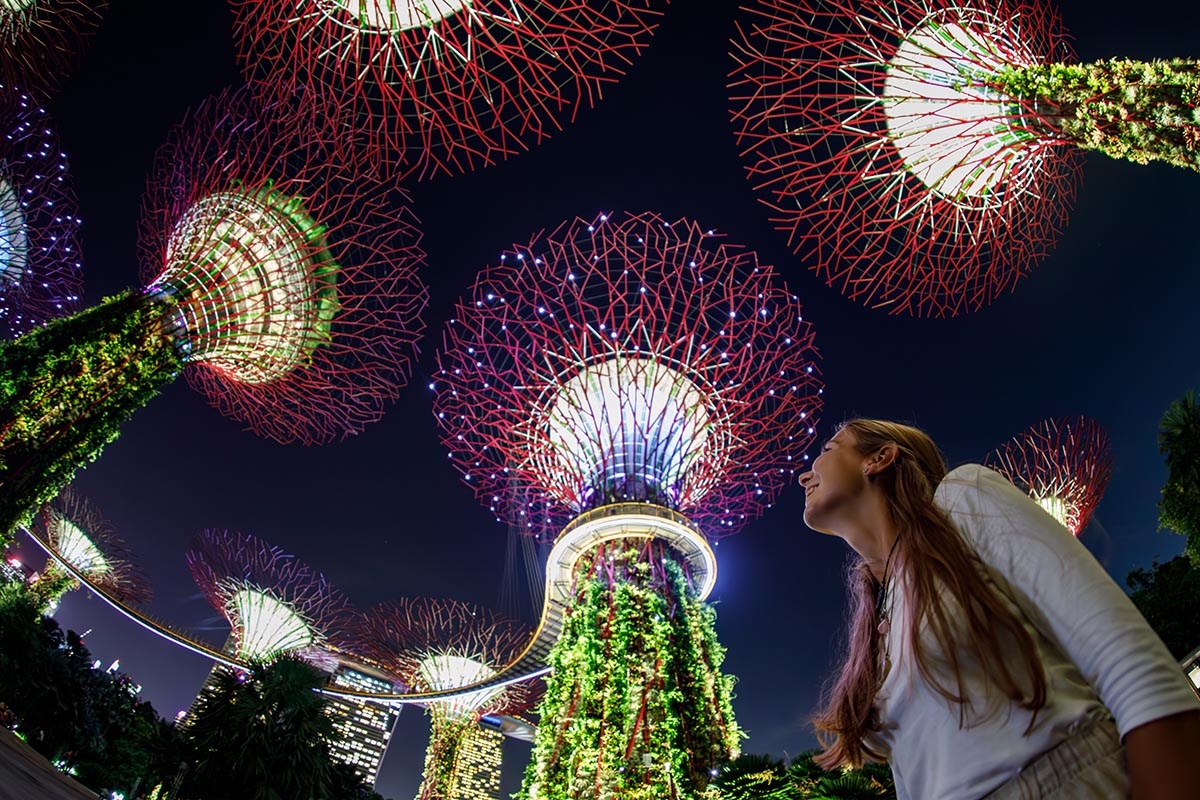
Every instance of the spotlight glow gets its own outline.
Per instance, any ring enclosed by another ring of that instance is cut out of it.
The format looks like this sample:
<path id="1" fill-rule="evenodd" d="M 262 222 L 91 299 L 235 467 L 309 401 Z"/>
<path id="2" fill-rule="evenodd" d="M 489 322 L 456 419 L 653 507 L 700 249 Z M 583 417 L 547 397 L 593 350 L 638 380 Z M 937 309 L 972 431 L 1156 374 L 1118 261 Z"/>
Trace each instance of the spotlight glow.
<path id="1" fill-rule="evenodd" d="M 89 577 L 102 576 L 109 572 L 110 566 L 107 560 L 85 532 L 67 519 L 58 520 L 57 543 L 59 555 L 79 572 Z"/>
<path id="2" fill-rule="evenodd" d="M 0 178 L 0 283 L 15 286 L 20 285 L 28 267 L 28 242 L 25 219 L 15 188 L 8 180 Z"/>
<path id="3" fill-rule="evenodd" d="M 251 588 L 241 588 L 232 592 L 228 604 L 229 619 L 240 621 L 241 636 L 237 644 L 237 656 L 244 659 L 269 659 L 282 653 L 297 651 L 314 643 L 314 635 L 307 621 L 289 606 L 266 592 Z"/>
<path id="4" fill-rule="evenodd" d="M 598 492 L 620 492 L 633 499 L 652 497 L 664 492 L 677 501 L 682 481 L 709 444 L 711 423 L 705 393 L 687 376 L 650 358 L 615 357 L 587 367 L 561 385 L 541 413 L 533 417 L 547 430 L 552 449 L 535 453 L 534 460 L 553 462 L 534 466 L 544 472 L 577 475 L 586 488 L 583 497 Z M 580 494 L 571 490 L 560 494 L 559 501 L 571 505 Z"/>
<path id="5" fill-rule="evenodd" d="M 1001 55 L 993 42 L 961 25 L 930 23 L 916 30 L 903 42 L 887 66 L 882 102 L 886 112 L 888 130 L 908 169 L 930 188 L 951 199 L 964 196 L 976 198 L 990 194 L 1011 175 L 1020 174 L 1013 164 L 1027 156 L 1019 144 L 1036 138 L 1033 132 L 1023 127 L 1019 103 L 987 87 L 987 77 L 1006 68 L 1009 57 Z"/>
<path id="6" fill-rule="evenodd" d="M 310 361 L 314 349 L 329 339 L 331 318 L 336 311 L 335 270 L 324 244 L 324 228 L 308 216 L 297 198 L 286 198 L 268 189 L 254 193 L 219 192 L 202 197 L 178 220 L 167 247 L 167 262 L 173 266 L 159 282 L 180 299 L 179 310 L 185 324 L 191 362 L 203 362 L 244 384 L 272 384 Z"/>
<path id="7" fill-rule="evenodd" d="M 1070 528 L 1069 517 L 1069 510 L 1066 501 L 1060 497 L 1052 495 L 1048 495 L 1034 498 L 1040 507 L 1053 517 L 1065 527 Z"/>
<path id="8" fill-rule="evenodd" d="M 326 14 L 333 20 L 345 24 L 345 12 L 353 16 L 360 30 L 398 33 L 402 31 L 431 26 L 471 5 L 470 0 L 332 0 L 324 0 L 321 4 Z"/>
<path id="9" fill-rule="evenodd" d="M 420 662 L 417 669 L 422 691 L 444 691 L 484 681 L 493 676 L 496 671 L 476 660 L 451 654 L 430 654 Z M 504 690 L 502 686 L 457 695 L 448 700 L 431 704 L 431 710 L 442 714 L 449 719 L 457 719 L 465 717 L 482 707 Z"/>

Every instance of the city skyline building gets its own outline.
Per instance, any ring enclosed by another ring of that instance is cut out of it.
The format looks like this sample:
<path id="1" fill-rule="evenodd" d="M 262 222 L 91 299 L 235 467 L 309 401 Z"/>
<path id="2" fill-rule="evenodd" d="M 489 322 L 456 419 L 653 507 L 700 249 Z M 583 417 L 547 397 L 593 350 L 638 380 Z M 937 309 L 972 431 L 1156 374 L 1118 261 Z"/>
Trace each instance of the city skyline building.
<path id="1" fill-rule="evenodd" d="M 399 705 L 360 697 L 332 696 L 329 700 L 329 712 L 334 720 L 335 737 L 331 742 L 331 752 L 334 758 L 357 769 L 369 786 L 374 787 L 401 709 Z M 389 693 L 395 691 L 395 679 L 382 671 L 340 652 L 337 656 L 337 665 L 329 678 L 332 686 L 376 693 Z"/>
<path id="2" fill-rule="evenodd" d="M 500 800 L 501 780 L 503 761 L 503 744 L 505 736 L 501 731 L 499 720 L 493 717 L 483 716 L 475 729 L 466 736 L 459 756 L 460 760 L 458 786 L 459 793 L 454 800 Z"/>

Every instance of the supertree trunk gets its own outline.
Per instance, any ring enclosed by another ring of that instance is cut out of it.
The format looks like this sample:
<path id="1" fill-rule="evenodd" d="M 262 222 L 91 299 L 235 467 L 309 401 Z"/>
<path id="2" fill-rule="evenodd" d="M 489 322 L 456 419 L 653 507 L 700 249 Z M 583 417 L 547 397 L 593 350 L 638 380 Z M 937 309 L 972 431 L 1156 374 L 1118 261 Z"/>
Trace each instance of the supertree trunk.
<path id="1" fill-rule="evenodd" d="M 551 658 L 553 670 L 539 711 L 541 719 L 521 795 L 522 800 L 660 800 L 716 797 L 709 785 L 719 766 L 736 755 L 740 733 L 731 708 L 733 678 L 720 672 L 725 651 L 716 640 L 713 609 L 695 599 L 668 546 L 648 539 L 628 539 L 602 544 L 581 560 L 575 579 L 575 599 Z"/>
<path id="2" fill-rule="evenodd" d="M 1200 63 L 1180 59 L 1143 62 L 1124 59 L 1110 59 L 1088 64 L 1049 63 L 1004 70 L 991 81 L 997 89 L 1033 107 L 1036 120 L 1044 124 L 1051 135 L 1058 135 L 1081 147 L 1098 150 L 1110 156 L 1144 164 L 1154 160 L 1200 171 Z"/>
<path id="3" fill-rule="evenodd" d="M 58 492 L 81 466 L 95 459 L 105 444 L 116 438 L 119 426 L 174 378 L 184 364 L 164 319 L 171 309 L 170 301 L 160 301 L 140 292 L 120 294 L 89 310 L 53 322 L 22 337 L 0 345 L 0 539 L 5 539 L 16 525 L 28 522 L 34 511 Z"/>

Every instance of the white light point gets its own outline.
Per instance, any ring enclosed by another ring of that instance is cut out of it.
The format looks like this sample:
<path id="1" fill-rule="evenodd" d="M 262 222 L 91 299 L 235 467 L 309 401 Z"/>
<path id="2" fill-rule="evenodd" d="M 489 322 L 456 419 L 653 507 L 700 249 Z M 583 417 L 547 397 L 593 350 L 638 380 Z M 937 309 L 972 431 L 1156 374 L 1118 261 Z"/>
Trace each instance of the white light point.
<path id="1" fill-rule="evenodd" d="M 340 7 L 355 17 L 363 28 L 386 32 L 397 32 L 431 26 L 469 6 L 472 0 L 334 0 Z"/>
<path id="2" fill-rule="evenodd" d="M 446 691 L 487 680 L 495 674 L 495 670 L 476 660 L 449 654 L 431 654 L 419 663 L 418 672 L 423 689 L 427 691 Z M 469 692 L 430 704 L 431 708 L 443 714 L 449 719 L 461 719 L 484 705 L 502 691 L 502 687 Z"/>
<path id="3" fill-rule="evenodd" d="M 956 23 L 946 24 L 930 23 L 907 36 L 887 66 L 882 99 L 890 137 L 909 171 L 932 189 L 951 199 L 990 195 L 1010 174 L 1014 162 L 1026 156 L 1025 148 L 1012 146 L 1036 138 L 1033 132 L 1024 128 L 1019 102 L 984 85 L 989 77 L 1012 65 L 997 52 L 997 43 Z"/>
<path id="4" fill-rule="evenodd" d="M 314 330 L 319 311 L 313 277 L 312 246 L 305 241 L 304 232 L 286 212 L 257 198 L 238 193 L 212 193 L 189 207 L 174 228 L 167 249 L 168 272 L 157 283 L 175 287 L 187 302 L 179 303 L 191 348 L 187 360 L 204 363 L 242 383 L 263 385 L 280 379 L 307 362 L 312 350 L 322 341 Z"/>
<path id="5" fill-rule="evenodd" d="M 1055 495 L 1049 495 L 1034 498 L 1039 506 L 1065 527 L 1071 529 L 1068 519 L 1069 508 L 1066 501 Z"/>
<path id="6" fill-rule="evenodd" d="M 24 215 L 15 189 L 10 182 L 0 177 L 0 288 L 7 286 L 19 286 L 26 271 L 28 263 L 28 241 Z"/>
<path id="7" fill-rule="evenodd" d="M 553 448 L 551 473 L 579 476 L 587 487 L 594 490 L 620 486 L 643 486 L 666 493 L 677 492 L 694 461 L 703 454 L 710 441 L 710 416 L 704 392 L 687 376 L 650 358 L 617 357 L 584 368 L 560 387 L 541 416 Z M 583 498 L 561 497 L 562 501 L 576 507 Z"/>
<path id="8" fill-rule="evenodd" d="M 56 548 L 59 555 L 78 572 L 89 577 L 99 577 L 109 572 L 110 566 L 106 559 L 87 534 L 68 520 L 60 518 L 57 521 Z"/>
<path id="9" fill-rule="evenodd" d="M 234 592 L 228 602 L 230 616 L 241 630 L 241 636 L 238 642 L 238 658 L 269 659 L 284 653 L 296 651 L 314 643 L 314 635 L 307 621 L 283 602 L 260 590 L 249 588 L 243 588 Z"/>

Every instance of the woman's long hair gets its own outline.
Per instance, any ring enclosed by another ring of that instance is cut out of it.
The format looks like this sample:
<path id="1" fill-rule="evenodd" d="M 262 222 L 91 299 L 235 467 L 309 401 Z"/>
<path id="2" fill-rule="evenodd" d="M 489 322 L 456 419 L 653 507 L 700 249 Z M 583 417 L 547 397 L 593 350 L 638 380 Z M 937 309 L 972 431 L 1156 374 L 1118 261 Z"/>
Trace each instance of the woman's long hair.
<path id="1" fill-rule="evenodd" d="M 948 470 L 933 441 L 921 430 L 889 421 L 853 420 L 841 426 L 853 435 L 856 449 L 866 457 L 891 443 L 899 449 L 893 465 L 873 478 L 884 491 L 898 535 L 890 572 L 903 591 L 908 623 L 903 635 L 920 677 L 948 702 L 960 705 L 960 726 L 976 698 L 966 696 L 960 665 L 963 654 L 969 653 L 978 659 L 985 678 L 1013 703 L 1036 714 L 1046 702 L 1046 677 L 1034 640 L 990 582 L 982 579 L 982 564 L 946 514 L 933 503 L 934 493 Z M 860 766 L 864 760 L 885 760 L 863 740 L 882 728 L 875 700 L 884 678 L 880 662 L 876 593 L 880 586 L 864 560 L 858 559 L 847 568 L 849 640 L 843 665 L 825 692 L 824 707 L 814 717 L 819 742 L 825 750 L 815 760 L 821 767 Z M 1015 675 L 1003 657 L 1013 645 L 1023 669 Z M 938 655 L 936 663 L 918 633 L 925 626 Z"/>

